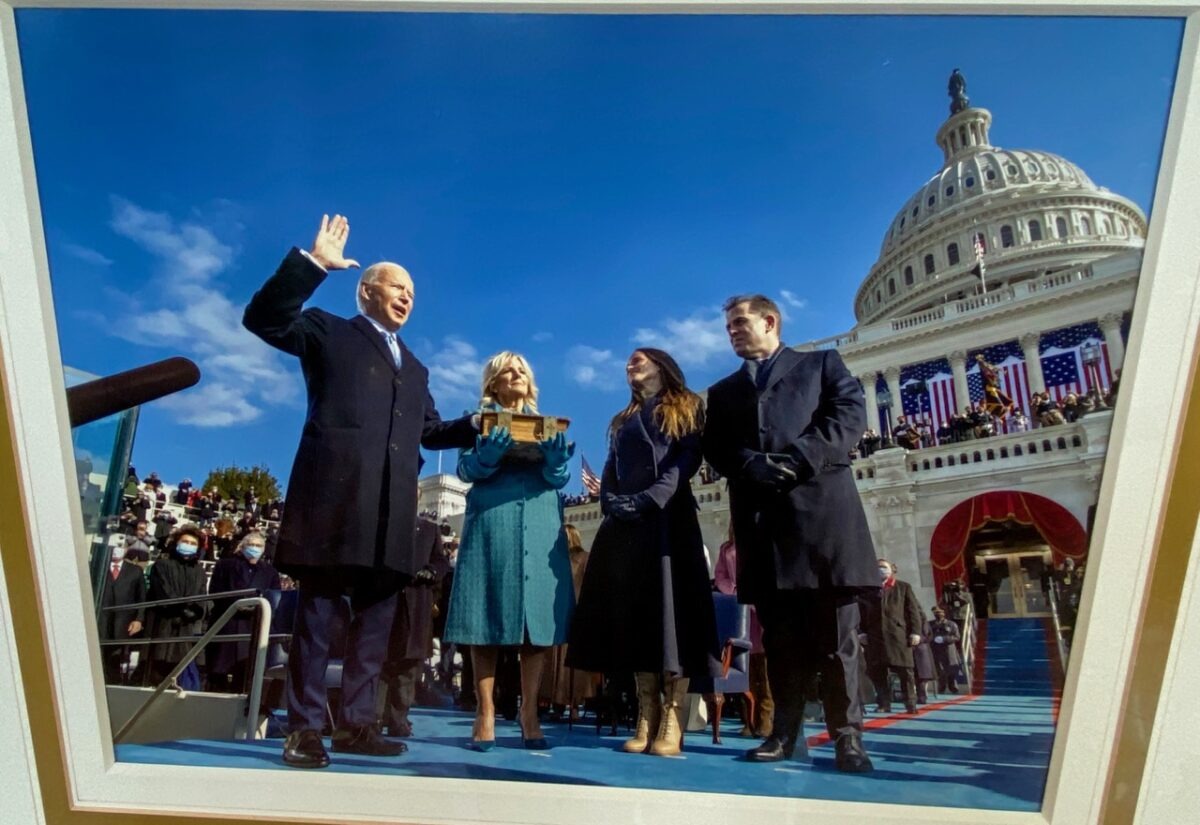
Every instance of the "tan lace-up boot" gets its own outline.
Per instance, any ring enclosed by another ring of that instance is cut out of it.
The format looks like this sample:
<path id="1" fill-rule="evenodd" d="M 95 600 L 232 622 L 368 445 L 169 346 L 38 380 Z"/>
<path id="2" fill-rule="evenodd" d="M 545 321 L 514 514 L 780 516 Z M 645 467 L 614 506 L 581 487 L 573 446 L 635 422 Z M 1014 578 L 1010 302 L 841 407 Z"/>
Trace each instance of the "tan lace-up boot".
<path id="1" fill-rule="evenodd" d="M 661 700 L 660 695 L 660 678 L 658 673 L 637 672 L 635 676 L 639 712 L 634 737 L 623 744 L 623 751 L 634 753 L 641 753 L 647 750 L 660 723 Z"/>
<path id="2" fill-rule="evenodd" d="M 664 675 L 664 696 L 661 719 L 656 740 L 651 744 L 650 752 L 655 755 L 666 756 L 678 755 L 682 751 L 684 728 L 683 706 L 686 696 L 689 679 L 671 675 Z"/>

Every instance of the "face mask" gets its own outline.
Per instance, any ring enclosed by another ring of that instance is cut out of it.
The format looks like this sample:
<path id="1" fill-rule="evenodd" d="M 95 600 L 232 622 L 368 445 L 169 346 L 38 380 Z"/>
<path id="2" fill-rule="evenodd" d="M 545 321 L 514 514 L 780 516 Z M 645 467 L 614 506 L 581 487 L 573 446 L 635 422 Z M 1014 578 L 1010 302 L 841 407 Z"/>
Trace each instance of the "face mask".
<path id="1" fill-rule="evenodd" d="M 113 561 L 120 561 L 125 557 L 126 553 L 126 549 L 123 547 L 113 547 L 111 555 Z"/>
<path id="2" fill-rule="evenodd" d="M 254 560 L 262 556 L 265 547 L 258 545 L 244 545 L 241 552 L 249 559 Z"/>
<path id="3" fill-rule="evenodd" d="M 186 544 L 180 543 L 176 545 L 176 550 L 179 555 L 183 557 L 188 558 L 195 556 L 198 551 L 198 546 L 194 544 Z"/>
<path id="4" fill-rule="evenodd" d="M 880 579 L 885 581 L 889 578 L 890 574 L 890 570 L 885 567 L 879 567 Z"/>

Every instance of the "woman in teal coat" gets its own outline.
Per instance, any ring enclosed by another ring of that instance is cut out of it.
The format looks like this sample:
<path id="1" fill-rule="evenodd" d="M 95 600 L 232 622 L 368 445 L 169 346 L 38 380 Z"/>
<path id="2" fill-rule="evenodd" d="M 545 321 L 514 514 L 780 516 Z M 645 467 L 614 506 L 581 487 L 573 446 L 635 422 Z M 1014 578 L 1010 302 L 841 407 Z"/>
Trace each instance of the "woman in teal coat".
<path id="1" fill-rule="evenodd" d="M 497 427 L 486 437 L 477 438 L 476 447 L 460 452 L 457 476 L 473 485 L 466 498 L 467 504 L 444 636 L 447 641 L 471 646 L 478 704 L 471 745 L 479 750 L 490 750 L 495 739 L 493 689 L 499 647 L 519 647 L 522 697 L 520 719 L 525 748 L 547 748 L 537 716 L 538 691 L 548 648 L 565 642 L 574 602 L 571 566 L 563 525 L 562 506 L 558 492 L 569 480 L 567 465 L 574 449 L 561 434 L 540 444 L 541 461 L 523 461 L 507 453 L 512 441 L 507 431 Z M 504 351 L 490 358 L 483 371 L 481 409 L 531 413 L 537 412 L 537 389 L 531 368 L 521 355 Z"/>

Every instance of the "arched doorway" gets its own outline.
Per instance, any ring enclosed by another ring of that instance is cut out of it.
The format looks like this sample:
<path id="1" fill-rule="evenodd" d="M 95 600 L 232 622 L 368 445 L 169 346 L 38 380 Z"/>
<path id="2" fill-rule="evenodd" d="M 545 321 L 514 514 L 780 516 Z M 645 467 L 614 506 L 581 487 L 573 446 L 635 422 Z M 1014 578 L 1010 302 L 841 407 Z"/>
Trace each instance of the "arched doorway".
<path id="1" fill-rule="evenodd" d="M 1010 491 L 991 491 L 961 502 L 946 513 L 936 527 L 931 539 L 930 556 L 938 597 L 945 582 L 956 581 L 971 585 L 981 612 L 985 601 L 989 616 L 1021 616 L 1045 614 L 1048 610 L 1042 585 L 1045 577 L 1067 557 L 1081 562 L 1086 555 L 1088 540 L 1083 527 L 1075 517 L 1060 504 L 1040 495 Z"/>

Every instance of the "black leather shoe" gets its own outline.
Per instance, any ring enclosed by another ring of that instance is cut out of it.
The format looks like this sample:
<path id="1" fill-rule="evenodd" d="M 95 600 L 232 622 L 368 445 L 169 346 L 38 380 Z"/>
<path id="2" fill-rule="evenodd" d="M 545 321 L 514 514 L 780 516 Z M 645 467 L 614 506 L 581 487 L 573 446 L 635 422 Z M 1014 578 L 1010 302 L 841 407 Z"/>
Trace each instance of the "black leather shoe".
<path id="1" fill-rule="evenodd" d="M 790 737 L 779 735 L 773 733 L 760 745 L 747 751 L 745 756 L 748 761 L 759 762 L 775 762 L 787 759 L 808 760 L 807 743 L 798 737 Z"/>
<path id="2" fill-rule="evenodd" d="M 914 715 L 918 713 L 918 709 L 916 703 L 910 703 L 906 705 L 906 713 L 910 715 Z"/>
<path id="3" fill-rule="evenodd" d="M 336 729 L 331 738 L 332 751 L 339 753 L 351 753 L 372 756 L 396 756 L 408 750 L 406 743 L 393 741 L 383 738 L 374 724 Z"/>
<path id="4" fill-rule="evenodd" d="M 838 737 L 835 744 L 835 766 L 840 771 L 852 773 L 865 773 L 873 770 L 873 765 L 863 747 L 860 733 L 845 733 Z"/>
<path id="5" fill-rule="evenodd" d="M 323 745 L 319 731 L 307 729 L 289 734 L 285 741 L 283 755 L 283 762 L 291 767 L 306 768 L 324 768 L 330 764 L 330 759 Z"/>

